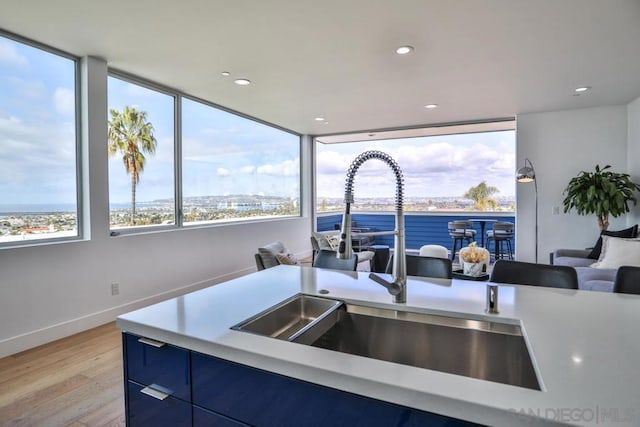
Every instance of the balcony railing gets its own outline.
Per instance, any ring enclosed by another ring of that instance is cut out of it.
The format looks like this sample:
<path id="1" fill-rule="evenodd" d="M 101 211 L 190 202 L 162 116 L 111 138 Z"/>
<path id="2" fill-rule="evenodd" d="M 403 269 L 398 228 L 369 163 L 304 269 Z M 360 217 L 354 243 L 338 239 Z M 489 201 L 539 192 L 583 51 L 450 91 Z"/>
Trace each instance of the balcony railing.
<path id="1" fill-rule="evenodd" d="M 405 216 L 406 245 L 408 249 L 418 249 L 425 244 L 436 244 L 451 249 L 452 241 L 448 231 L 448 222 L 456 220 L 472 219 L 476 218 L 489 219 L 500 221 L 515 222 L 515 212 L 499 213 L 491 213 L 468 211 L 470 212 L 441 213 L 407 212 Z M 388 213 L 352 213 L 352 219 L 358 227 L 371 228 L 377 231 L 394 230 L 394 213 Z M 317 214 L 317 231 L 324 231 L 335 230 L 337 225 L 341 224 L 342 218 L 342 213 Z M 387 245 L 393 248 L 393 236 L 375 236 L 375 244 Z M 481 226 L 477 221 L 474 225 L 477 232 L 476 240 L 480 246 L 481 240 Z M 490 222 L 486 226 L 485 232 L 491 229 Z"/>

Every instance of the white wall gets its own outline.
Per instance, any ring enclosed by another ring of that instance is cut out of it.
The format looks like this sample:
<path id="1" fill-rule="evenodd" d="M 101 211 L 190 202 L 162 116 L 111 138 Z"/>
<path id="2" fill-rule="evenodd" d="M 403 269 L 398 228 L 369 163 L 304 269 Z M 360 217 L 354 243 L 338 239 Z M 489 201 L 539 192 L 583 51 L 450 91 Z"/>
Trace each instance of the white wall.
<path id="1" fill-rule="evenodd" d="M 107 90 L 106 83 L 107 70 L 105 61 L 93 58 L 83 60 L 83 138 L 87 143 L 85 176 L 89 176 L 89 187 L 84 189 L 84 197 L 91 214 L 90 240 L 0 250 L 0 357 L 4 356 L 113 320 L 117 315 L 154 302 L 255 271 L 254 254 L 258 246 L 280 239 L 297 255 L 310 255 L 310 201 L 307 190 L 303 194 L 304 217 L 222 226 L 196 228 L 113 237 L 109 237 L 107 156 L 106 145 Z M 310 139 L 305 137 L 303 141 L 303 188 L 310 188 Z M 111 297 L 110 283 L 114 281 L 120 282 L 120 295 Z M 87 92 L 92 102 L 87 103 Z"/>
<path id="2" fill-rule="evenodd" d="M 609 163 L 616 172 L 627 172 L 627 106 L 612 106 L 606 107 L 542 113 L 522 114 L 517 117 L 517 165 L 522 166 L 525 158 L 529 158 L 535 167 L 538 183 L 539 235 L 538 262 L 549 263 L 549 252 L 559 248 L 584 248 L 594 245 L 599 232 L 595 216 L 579 216 L 574 211 L 564 215 L 562 208 L 563 192 L 571 178 L 583 170 L 592 172 L 597 164 L 603 166 Z M 516 196 L 517 200 L 517 259 L 525 261 L 534 261 L 534 211 L 534 193 L 533 184 L 517 184 Z M 626 218 L 610 219 L 610 229 L 625 228 Z M 560 215 L 552 215 L 553 207 L 560 207 Z"/>
<path id="3" fill-rule="evenodd" d="M 640 97 L 628 105 L 627 110 L 628 141 L 627 154 L 627 160 L 628 172 L 635 183 L 640 183 Z M 627 225 L 640 224 L 640 204 L 633 207 L 627 218 Z"/>

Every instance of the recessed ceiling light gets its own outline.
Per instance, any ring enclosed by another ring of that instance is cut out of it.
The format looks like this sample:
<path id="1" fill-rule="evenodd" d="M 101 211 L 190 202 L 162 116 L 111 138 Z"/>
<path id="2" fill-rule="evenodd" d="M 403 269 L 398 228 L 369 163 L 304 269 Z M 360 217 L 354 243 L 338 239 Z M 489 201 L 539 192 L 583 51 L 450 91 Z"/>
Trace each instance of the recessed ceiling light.
<path id="1" fill-rule="evenodd" d="M 326 120 L 323 124 L 327 125 L 328 124 L 330 123 L 327 121 Z"/>
<path id="2" fill-rule="evenodd" d="M 401 46 L 396 49 L 396 53 L 400 55 L 405 55 L 411 53 L 414 49 L 412 46 L 406 45 L 405 46 Z"/>
<path id="3" fill-rule="evenodd" d="M 251 81 L 247 79 L 243 78 L 239 78 L 239 79 L 234 80 L 234 83 L 238 85 L 244 86 L 252 84 L 251 83 Z"/>
<path id="4" fill-rule="evenodd" d="M 438 104 L 428 104 L 424 106 L 426 107 L 424 108 L 430 109 L 434 109 L 438 107 Z"/>
<path id="5" fill-rule="evenodd" d="M 589 86 L 583 86 L 575 89 L 575 92 L 580 93 L 582 93 L 590 90 L 592 88 Z"/>
<path id="6" fill-rule="evenodd" d="M 325 121 L 326 119 L 322 117 L 317 117 L 313 120 L 318 121 Z"/>
<path id="7" fill-rule="evenodd" d="M 222 73 L 221 71 L 221 75 L 227 77 L 225 76 L 230 76 L 231 73 L 227 71 L 223 71 Z"/>

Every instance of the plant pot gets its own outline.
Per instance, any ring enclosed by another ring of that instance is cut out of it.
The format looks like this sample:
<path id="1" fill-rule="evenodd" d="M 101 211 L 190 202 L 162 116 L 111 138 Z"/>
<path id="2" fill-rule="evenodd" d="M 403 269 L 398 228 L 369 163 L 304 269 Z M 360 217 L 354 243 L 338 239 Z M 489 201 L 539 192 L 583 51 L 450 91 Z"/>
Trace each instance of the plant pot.
<path id="1" fill-rule="evenodd" d="M 483 263 L 477 263 L 463 262 L 463 274 L 465 275 L 477 277 L 483 274 Z"/>

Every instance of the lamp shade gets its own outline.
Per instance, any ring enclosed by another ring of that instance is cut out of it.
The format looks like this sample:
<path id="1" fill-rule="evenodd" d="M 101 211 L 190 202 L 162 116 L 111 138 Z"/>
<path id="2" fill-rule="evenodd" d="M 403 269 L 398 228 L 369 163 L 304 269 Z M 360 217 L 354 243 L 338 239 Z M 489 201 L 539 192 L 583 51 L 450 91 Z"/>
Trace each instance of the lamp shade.
<path id="1" fill-rule="evenodd" d="M 517 170 L 516 179 L 518 182 L 522 182 L 524 183 L 529 182 L 533 182 L 535 179 L 535 172 L 532 167 L 527 166 L 523 166 Z"/>

